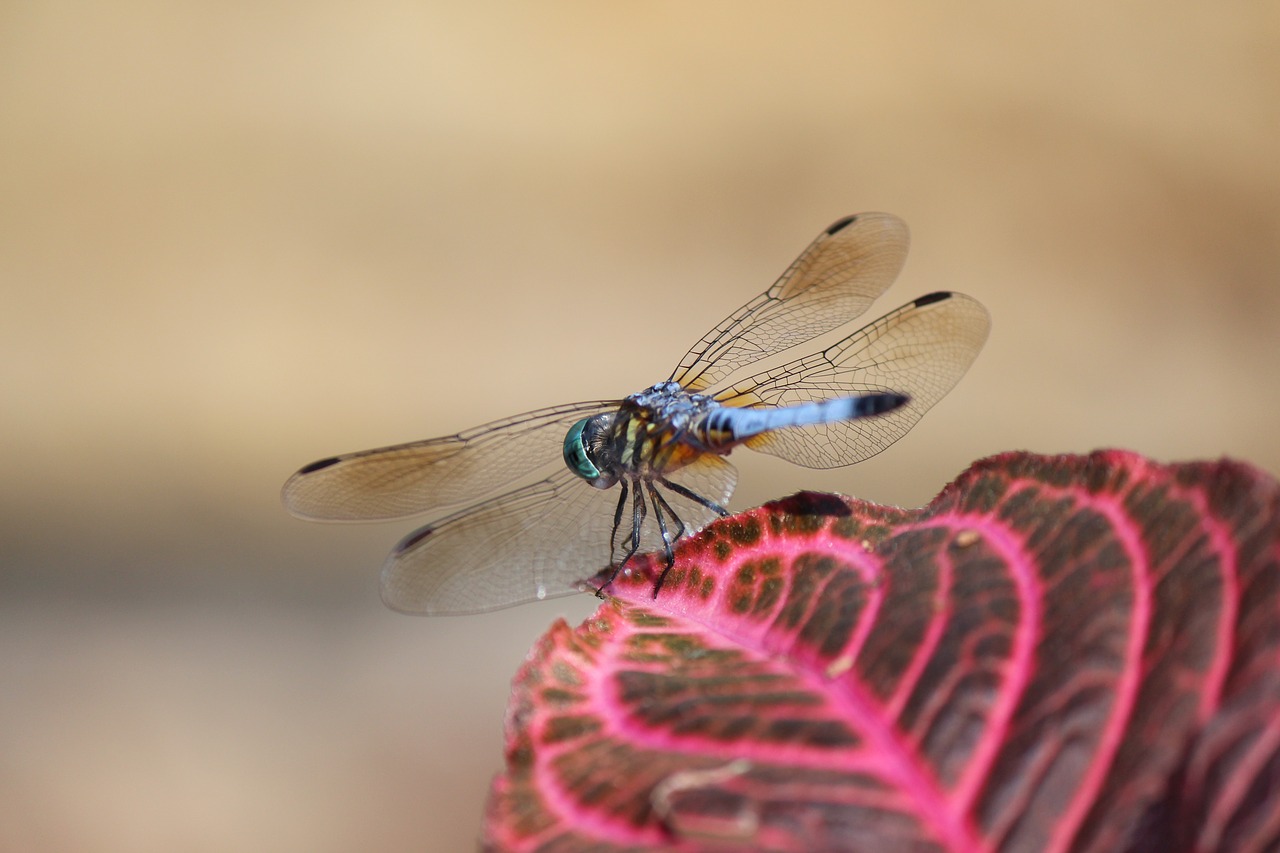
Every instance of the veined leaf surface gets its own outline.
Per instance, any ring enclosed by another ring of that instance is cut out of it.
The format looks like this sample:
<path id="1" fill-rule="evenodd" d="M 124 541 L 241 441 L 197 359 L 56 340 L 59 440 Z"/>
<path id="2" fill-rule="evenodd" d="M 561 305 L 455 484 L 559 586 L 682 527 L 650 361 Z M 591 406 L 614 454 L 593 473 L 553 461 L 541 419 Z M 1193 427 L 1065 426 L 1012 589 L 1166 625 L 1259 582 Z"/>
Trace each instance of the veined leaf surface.
<path id="1" fill-rule="evenodd" d="M 494 783 L 485 830 L 485 846 L 502 850 L 1053 851 L 1257 851 L 1280 849 L 1280 486 L 1260 471 L 1232 462 L 1160 465 L 1133 454 L 1108 451 L 1081 458 L 1008 454 L 975 464 L 925 508 L 905 510 L 808 492 L 717 522 L 683 545 L 658 599 L 651 597 L 657 562 L 643 562 L 609 589 L 615 597 L 579 628 L 553 625 L 517 676 L 508 718 L 507 769 Z"/>

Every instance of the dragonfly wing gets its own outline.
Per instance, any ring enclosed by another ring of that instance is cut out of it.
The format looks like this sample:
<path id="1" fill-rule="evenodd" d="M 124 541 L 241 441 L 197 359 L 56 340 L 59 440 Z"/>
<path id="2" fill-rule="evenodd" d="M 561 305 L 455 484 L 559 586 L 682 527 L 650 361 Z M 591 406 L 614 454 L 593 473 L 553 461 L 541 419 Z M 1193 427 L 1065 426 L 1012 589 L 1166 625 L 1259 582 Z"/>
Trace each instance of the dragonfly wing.
<path id="1" fill-rule="evenodd" d="M 382 571 L 383 600 L 395 610 L 428 615 L 453 615 L 482 612 L 573 593 L 581 583 L 609 564 L 609 539 L 619 490 L 597 490 L 566 469 L 541 480 L 484 502 L 423 527 L 403 539 L 389 557 Z"/>
<path id="2" fill-rule="evenodd" d="M 565 469 L 539 481 L 461 511 L 414 531 L 397 544 L 382 571 L 383 600 L 395 610 L 426 615 L 456 615 L 489 611 L 577 592 L 583 583 L 612 562 L 609 547 L 620 489 L 597 490 Z M 719 457 L 707 455 L 668 478 L 700 496 L 722 505 L 727 501 L 737 476 L 732 466 Z M 665 489 L 664 497 L 683 523 L 687 534 L 714 520 L 718 513 L 703 504 Z M 640 551 L 661 551 L 663 543 L 655 514 L 648 511 L 642 525 Z M 617 539 L 629 543 L 631 503 L 628 498 Z"/>
<path id="3" fill-rule="evenodd" d="M 685 356 L 670 378 L 690 391 L 703 391 L 727 378 L 738 369 L 827 332 L 859 316 L 894 281 L 907 257 L 908 231 L 901 219 L 885 213 L 865 213 L 839 220 L 818 236 L 771 288 L 736 311 L 708 333 Z"/>
<path id="4" fill-rule="evenodd" d="M 805 402 L 874 393 L 896 392 L 910 396 L 908 403 L 885 414 L 870 418 L 775 430 L 748 440 L 746 446 L 810 468 L 829 468 L 852 464 L 877 454 L 906 434 L 916 422 L 958 382 L 976 357 L 988 336 L 990 321 L 986 309 L 974 299 L 959 293 L 941 292 L 921 297 L 881 318 L 825 350 L 747 379 L 716 395 L 717 400 L 727 405 L 781 407 Z"/>
<path id="5" fill-rule="evenodd" d="M 307 519 L 347 521 L 396 519 L 474 501 L 550 462 L 560 462 L 565 434 L 576 420 L 618 407 L 618 401 L 597 401 L 546 408 L 482 425 L 455 435 L 353 453 L 321 460 L 301 469 L 286 482 L 281 493 L 284 504 L 294 514 Z"/>

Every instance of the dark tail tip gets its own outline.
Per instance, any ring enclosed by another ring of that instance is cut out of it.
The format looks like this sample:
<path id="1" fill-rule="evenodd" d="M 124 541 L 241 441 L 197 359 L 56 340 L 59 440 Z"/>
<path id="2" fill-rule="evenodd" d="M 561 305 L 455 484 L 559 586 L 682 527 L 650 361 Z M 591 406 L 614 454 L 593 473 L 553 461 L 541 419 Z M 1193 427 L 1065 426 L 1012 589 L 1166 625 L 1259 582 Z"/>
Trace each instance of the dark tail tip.
<path id="1" fill-rule="evenodd" d="M 910 401 L 910 397 L 906 395 L 897 393 L 884 393 L 865 398 L 870 410 L 867 414 L 876 415 L 886 413 L 897 409 L 906 404 Z"/>

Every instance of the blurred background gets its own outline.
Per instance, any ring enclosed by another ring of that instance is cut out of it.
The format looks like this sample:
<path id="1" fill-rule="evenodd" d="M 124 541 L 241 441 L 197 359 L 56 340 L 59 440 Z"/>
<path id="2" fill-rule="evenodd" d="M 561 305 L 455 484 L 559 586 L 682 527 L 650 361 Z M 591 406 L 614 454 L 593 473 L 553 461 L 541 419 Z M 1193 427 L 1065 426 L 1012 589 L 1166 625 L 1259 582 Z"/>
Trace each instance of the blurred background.
<path id="1" fill-rule="evenodd" d="M 1280 472 L 1276 417 L 1280 407 L 1280 7 L 1273 3 L 712 3 L 139 3 L 0 3 L 0 542 L 0 850 L 387 851 L 471 849 L 490 777 L 502 766 L 502 718 L 509 681 L 535 638 L 557 616 L 579 621 L 595 607 L 587 596 L 470 618 L 413 619 L 382 608 L 376 568 L 412 523 L 368 526 L 307 525 L 282 511 L 277 490 L 298 466 L 326 455 L 441 434 L 542 405 L 627 394 L 665 377 L 689 345 L 731 310 L 765 288 L 826 224 L 847 213 L 882 208 L 911 224 L 914 248 L 900 281 L 870 317 L 935 288 L 970 292 L 992 311 L 993 336 L 968 377 L 898 446 L 857 468 L 815 473 L 740 451 L 737 509 L 808 487 L 904 505 L 922 505 L 975 458 L 1013 448 L 1055 453 L 1124 446 L 1167 461 L 1232 455 Z"/>

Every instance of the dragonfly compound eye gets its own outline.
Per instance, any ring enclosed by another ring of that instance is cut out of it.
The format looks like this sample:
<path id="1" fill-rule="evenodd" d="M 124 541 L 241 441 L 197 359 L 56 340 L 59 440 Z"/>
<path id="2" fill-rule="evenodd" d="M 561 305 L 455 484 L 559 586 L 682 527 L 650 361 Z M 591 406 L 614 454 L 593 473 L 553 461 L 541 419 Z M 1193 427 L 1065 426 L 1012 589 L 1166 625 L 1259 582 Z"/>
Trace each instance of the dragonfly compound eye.
<path id="1" fill-rule="evenodd" d="M 584 479 L 591 480 L 596 478 L 601 474 L 588 455 L 581 435 L 590 420 L 585 418 L 574 423 L 568 431 L 564 441 L 563 454 L 565 462 L 569 469 Z"/>
<path id="2" fill-rule="evenodd" d="M 605 446 L 614 416 L 611 412 L 576 421 L 566 434 L 563 449 L 564 462 L 571 471 L 597 488 L 606 489 L 614 485 L 618 479 L 613 465 L 609 465 Z"/>

